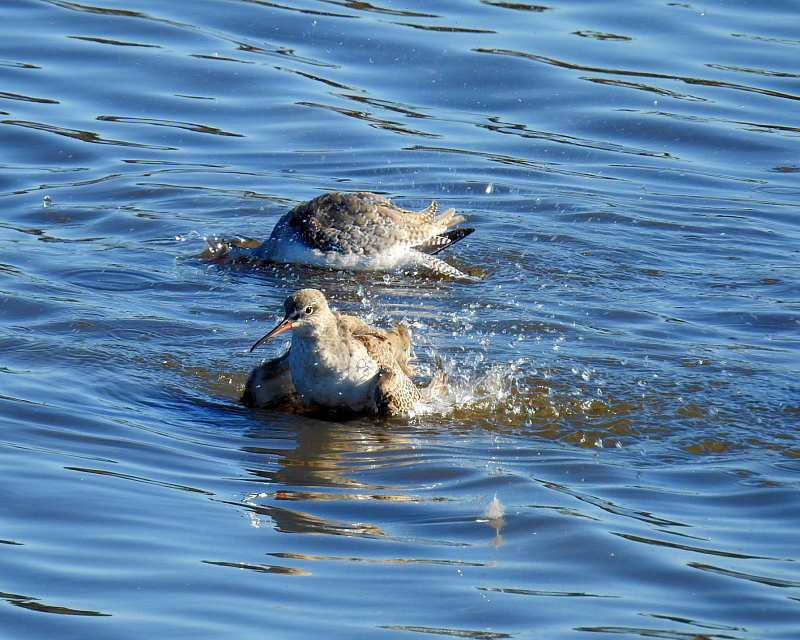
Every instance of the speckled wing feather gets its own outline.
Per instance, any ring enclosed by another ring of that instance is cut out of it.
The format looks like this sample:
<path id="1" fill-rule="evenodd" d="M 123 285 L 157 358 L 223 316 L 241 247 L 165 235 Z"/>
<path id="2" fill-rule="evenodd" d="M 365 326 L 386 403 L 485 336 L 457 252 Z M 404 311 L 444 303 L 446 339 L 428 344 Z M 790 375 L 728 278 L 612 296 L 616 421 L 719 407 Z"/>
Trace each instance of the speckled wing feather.
<path id="1" fill-rule="evenodd" d="M 389 339 L 373 334 L 360 334 L 354 335 L 366 348 L 369 354 L 380 365 L 375 390 L 375 403 L 378 414 L 391 415 L 404 414 L 410 412 L 421 397 L 420 391 L 399 365 L 395 358 L 393 345 Z"/>
<path id="2" fill-rule="evenodd" d="M 414 212 L 398 207 L 385 197 L 367 192 L 332 192 L 317 197 L 294 208 L 277 223 L 276 229 L 287 227 L 295 229 L 300 239 L 308 246 L 319 250 L 364 255 L 375 255 L 399 245 L 422 250 L 435 252 L 466 236 L 442 236 L 450 227 L 463 221 L 465 217 L 457 215 L 453 208 L 439 215 L 436 201 L 420 212 Z"/>
<path id="3" fill-rule="evenodd" d="M 414 249 L 423 253 L 434 255 L 453 244 L 468 236 L 474 232 L 475 228 L 456 228 L 442 233 L 431 238 L 423 244 L 415 246 Z"/>
<path id="4" fill-rule="evenodd" d="M 370 325 L 356 317 L 341 314 L 334 312 L 338 319 L 341 332 L 359 338 L 366 336 L 371 336 L 384 341 L 390 350 L 396 366 L 400 367 L 407 376 L 412 376 L 416 373 L 410 362 L 411 356 L 411 346 L 412 342 L 410 333 L 407 327 L 401 323 L 391 330 L 386 330 Z"/>

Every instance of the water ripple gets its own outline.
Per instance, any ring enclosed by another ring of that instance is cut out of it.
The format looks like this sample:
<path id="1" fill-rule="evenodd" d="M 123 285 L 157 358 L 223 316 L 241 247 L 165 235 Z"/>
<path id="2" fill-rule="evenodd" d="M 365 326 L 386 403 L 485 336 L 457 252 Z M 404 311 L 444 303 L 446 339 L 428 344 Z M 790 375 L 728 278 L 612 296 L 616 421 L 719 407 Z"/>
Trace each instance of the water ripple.
<path id="1" fill-rule="evenodd" d="M 73 129 L 37 122 L 18 120 L 1 120 L 0 124 L 5 124 L 53 133 L 58 135 L 76 139 L 88 143 L 158 150 L 174 150 L 177 148 L 165 146 L 154 145 L 104 138 L 94 132 L 83 130 Z"/>

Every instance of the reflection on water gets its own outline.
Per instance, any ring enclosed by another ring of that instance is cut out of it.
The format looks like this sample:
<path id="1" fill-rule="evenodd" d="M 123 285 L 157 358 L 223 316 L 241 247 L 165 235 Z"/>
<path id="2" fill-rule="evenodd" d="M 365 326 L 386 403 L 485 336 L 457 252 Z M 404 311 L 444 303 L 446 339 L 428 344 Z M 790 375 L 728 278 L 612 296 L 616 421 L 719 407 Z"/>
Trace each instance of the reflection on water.
<path id="1" fill-rule="evenodd" d="M 788 3 L 520 3 L 262 2 L 223 0 L 206 3 L 16 0 L 4 4 L 0 134 L 0 244 L 0 408 L 3 499 L 0 503 L 0 599 L 4 638 L 293 638 L 533 637 L 794 638 L 797 626 L 798 432 L 798 163 L 796 10 Z M 306 286 L 324 290 L 336 307 L 384 327 L 402 320 L 413 329 L 420 376 L 427 377 L 441 355 L 449 369 L 453 390 L 433 414 L 402 420 L 327 421 L 276 412 L 247 410 L 236 402 L 247 374 L 262 356 L 247 350 L 276 319 L 286 294 Z M 483 281 L 449 282 L 410 272 L 352 273 L 301 267 L 208 264 L 201 256 L 207 236 L 264 238 L 280 216 L 297 203 L 335 189 L 377 191 L 416 211 L 436 199 L 463 212 L 478 230 L 447 258 Z"/>

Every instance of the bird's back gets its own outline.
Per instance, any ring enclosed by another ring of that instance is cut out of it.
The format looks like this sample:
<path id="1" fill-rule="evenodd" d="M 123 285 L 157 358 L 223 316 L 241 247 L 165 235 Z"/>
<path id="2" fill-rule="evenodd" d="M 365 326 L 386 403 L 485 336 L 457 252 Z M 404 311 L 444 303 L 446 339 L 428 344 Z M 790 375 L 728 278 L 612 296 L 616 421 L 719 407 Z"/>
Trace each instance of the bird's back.
<path id="1" fill-rule="evenodd" d="M 317 197 L 296 207 L 282 217 L 274 228 L 270 241 L 274 243 L 285 242 L 291 238 L 317 251 L 372 256 L 401 248 L 405 249 L 432 245 L 432 249 L 438 250 L 455 240 L 431 241 L 465 218 L 456 214 L 454 208 L 438 215 L 438 206 L 435 202 L 422 211 L 414 212 L 397 207 L 388 198 L 369 192 L 332 192 Z"/>

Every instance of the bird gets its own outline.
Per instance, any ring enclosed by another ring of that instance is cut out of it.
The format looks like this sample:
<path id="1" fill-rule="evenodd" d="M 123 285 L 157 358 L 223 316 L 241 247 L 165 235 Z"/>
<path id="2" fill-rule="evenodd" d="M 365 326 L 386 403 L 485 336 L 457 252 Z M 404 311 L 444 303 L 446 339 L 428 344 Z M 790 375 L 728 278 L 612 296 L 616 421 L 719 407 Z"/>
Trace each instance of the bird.
<path id="1" fill-rule="evenodd" d="M 292 331 L 291 345 L 286 353 L 255 368 L 250 375 L 241 398 L 244 406 L 300 412 L 340 412 L 356 414 L 388 416 L 412 414 L 419 403 L 441 395 L 447 387 L 447 378 L 440 360 L 429 386 L 419 389 L 410 378 L 416 373 L 410 363 L 412 340 L 408 328 L 401 323 L 389 330 L 373 327 L 360 319 L 331 310 L 324 294 L 317 289 L 302 289 L 292 294 L 284 302 L 284 319 L 251 347 L 250 352 L 285 331 Z"/>
<path id="2" fill-rule="evenodd" d="M 263 242 L 245 237 L 223 238 L 213 236 L 206 238 L 208 246 L 202 257 L 218 261 L 263 261 L 287 264 L 295 263 L 340 269 L 385 271 L 403 267 L 422 268 L 440 276 L 472 280 L 476 278 L 452 266 L 434 255 L 473 233 L 475 228 L 455 227 L 466 219 L 451 208 L 440 214 L 436 200 L 422 211 L 415 212 L 398 207 L 386 197 L 366 191 L 354 192 L 335 191 L 320 195 L 293 208 L 279 219 L 267 240 Z"/>

